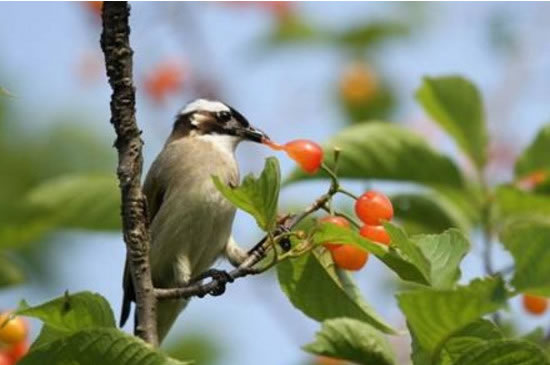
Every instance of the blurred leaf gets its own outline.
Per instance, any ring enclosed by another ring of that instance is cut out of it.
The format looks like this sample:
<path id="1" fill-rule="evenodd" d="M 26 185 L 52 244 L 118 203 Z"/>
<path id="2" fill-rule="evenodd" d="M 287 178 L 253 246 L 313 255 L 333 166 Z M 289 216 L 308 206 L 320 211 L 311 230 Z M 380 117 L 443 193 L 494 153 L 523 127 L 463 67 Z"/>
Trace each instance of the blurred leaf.
<path id="1" fill-rule="evenodd" d="M 522 153 L 516 162 L 515 171 L 516 176 L 519 177 L 541 170 L 550 170 L 550 124 L 547 124 L 540 130 L 535 139 Z"/>
<path id="2" fill-rule="evenodd" d="M 541 344 L 544 342 L 545 334 L 545 329 L 542 327 L 538 327 L 522 336 L 521 335 L 521 339 L 529 341 L 534 343 Z"/>
<path id="3" fill-rule="evenodd" d="M 43 214 L 55 216 L 56 225 L 60 228 L 71 228 L 95 230 L 115 230 L 120 229 L 120 194 L 114 174 L 106 175 L 65 175 L 46 181 L 28 193 L 27 199 L 32 207 L 43 210 Z"/>
<path id="4" fill-rule="evenodd" d="M 0 87 L 0 96 L 7 97 L 14 97 L 14 96 L 10 91 L 5 88 L 1 86 Z"/>
<path id="5" fill-rule="evenodd" d="M 30 242 L 35 241 L 41 238 L 55 226 L 52 217 L 47 216 L 45 217 L 37 213 L 33 215 L 29 218 L 16 223 L 0 224 L 0 249 L 19 248 Z"/>
<path id="6" fill-rule="evenodd" d="M 548 358 L 539 347 L 527 341 L 504 339 L 484 342 L 471 347 L 452 365 L 546 365 L 550 363 Z"/>
<path id="7" fill-rule="evenodd" d="M 463 187 L 463 181 L 459 171 L 453 161 L 435 151 L 420 137 L 402 127 L 382 122 L 373 122 L 353 126 L 346 128 L 332 138 L 324 146 L 326 163 L 333 168 L 333 153 L 327 153 L 335 147 L 341 148 L 338 171 L 340 177 L 344 178 L 367 179 L 381 179 L 401 181 L 407 181 L 431 185 L 443 185 L 457 187 Z M 296 169 L 288 178 L 285 184 L 307 179 L 328 178 L 327 173 L 318 173 L 312 177 Z"/>
<path id="8" fill-rule="evenodd" d="M 275 45 L 289 43 L 296 43 L 317 41 L 325 38 L 325 34 L 322 33 L 309 24 L 301 17 L 296 14 L 290 14 L 290 15 L 280 19 L 276 24 L 272 32 L 267 38 L 267 42 Z"/>
<path id="9" fill-rule="evenodd" d="M 416 95 L 417 99 L 431 117 L 456 140 L 458 145 L 472 160 L 478 168 L 484 167 L 487 159 L 487 149 L 488 139 L 481 96 L 475 85 L 466 79 L 458 76 L 444 76 L 442 77 L 424 77 L 422 86 L 417 91 Z"/>
<path id="10" fill-rule="evenodd" d="M 496 215 L 499 220 L 525 218 L 550 217 L 550 198 L 546 195 L 536 194 L 525 192 L 511 186 L 499 186 L 495 191 L 495 205 Z"/>
<path id="11" fill-rule="evenodd" d="M 434 189 L 437 196 L 439 198 L 443 201 L 448 201 L 459 209 L 469 221 L 474 226 L 481 223 L 481 212 L 486 200 L 485 194 L 479 186 L 468 181 L 466 189 L 458 189 L 450 187 L 438 187 Z"/>
<path id="12" fill-rule="evenodd" d="M 108 175 L 65 175 L 47 180 L 28 192 L 23 200 L 19 199 L 19 208 L 12 213 L 17 218 L 0 225 L 0 248 L 18 247 L 40 238 L 47 233 L 57 229 L 112 230 L 120 229 L 120 195 L 114 175 Z"/>
<path id="13" fill-rule="evenodd" d="M 388 22 L 389 21 L 372 21 L 367 24 L 349 28 L 340 33 L 335 34 L 333 37 L 337 44 L 342 44 L 354 48 L 358 48 L 362 49 L 371 47 L 379 44 L 389 39 L 407 35 L 409 31 L 408 27 L 404 24 Z"/>
<path id="14" fill-rule="evenodd" d="M 174 340 L 166 347 L 165 352 L 172 358 L 183 361 L 185 360 L 192 359 L 194 363 L 201 365 L 213 365 L 219 363 L 223 355 L 219 345 L 211 336 L 193 333 L 189 334 L 186 333 L 182 336 L 178 337 Z"/>
<path id="15" fill-rule="evenodd" d="M 303 347 L 304 350 L 317 355 L 326 356 L 351 361 L 357 364 L 363 364 L 368 365 L 372 364 L 383 365 L 388 365 L 395 364 L 395 358 L 391 347 L 385 337 L 372 327 L 364 322 L 349 318 L 340 318 L 323 321 L 321 331 L 316 334 L 315 342 L 309 344 Z"/>
<path id="16" fill-rule="evenodd" d="M 382 245 L 373 242 L 359 235 L 358 232 L 331 224 L 321 224 L 313 237 L 314 242 L 318 244 L 329 242 L 336 242 L 354 245 L 374 254 L 391 269 L 402 279 L 422 284 L 429 284 L 429 264 L 420 251 L 406 236 L 401 230 L 388 224 L 385 226 L 392 239 L 392 245 L 389 249 Z"/>
<path id="17" fill-rule="evenodd" d="M 443 195 L 436 192 L 427 192 L 429 193 L 407 194 L 399 194 L 391 196 L 391 200 L 394 208 L 394 217 L 403 222 L 407 232 L 412 233 L 408 226 L 416 227 L 423 233 L 438 233 L 449 228 L 456 227 L 468 232 L 472 223 L 463 211 L 453 202 Z"/>
<path id="18" fill-rule="evenodd" d="M 116 328 L 114 315 L 108 302 L 101 295 L 89 292 L 81 292 L 71 295 L 67 294 L 40 305 L 31 307 L 23 300 L 17 310 L 17 314 L 37 318 L 44 322 L 44 326 L 40 335 L 33 345 L 33 348 L 42 346 L 70 335 L 84 329 L 101 328 Z"/>
<path id="19" fill-rule="evenodd" d="M 507 298 L 507 294 L 503 280 L 499 277 L 476 279 L 466 286 L 460 286 L 451 290 L 445 290 L 429 288 L 416 290 L 397 294 L 399 306 L 405 315 L 410 329 L 415 335 L 421 348 L 426 351 L 433 359 L 445 340 L 454 332 L 488 313 L 493 312 L 505 305 Z"/>
<path id="20" fill-rule="evenodd" d="M 133 365 L 137 364 L 144 365 L 181 365 L 185 363 L 167 357 L 136 337 L 126 334 L 115 328 L 90 328 L 92 329 L 81 330 L 63 338 L 33 348 L 18 364 L 25 365 L 42 365 L 46 364 L 65 365 Z"/>
<path id="21" fill-rule="evenodd" d="M 514 276 L 511 283 L 517 291 L 537 295 L 549 297 L 550 295 L 550 223 L 530 222 L 516 222 L 507 226 L 500 235 L 501 240 L 506 249 L 512 254 L 515 263 Z"/>
<path id="22" fill-rule="evenodd" d="M 460 357 L 469 351 L 473 347 L 491 340 L 502 339 L 503 335 L 499 328 L 490 321 L 483 319 L 479 319 L 454 333 L 445 343 L 441 351 L 442 358 L 438 364 L 439 365 L 451 365 Z"/>
<path id="23" fill-rule="evenodd" d="M 348 274 L 340 270 L 336 270 L 329 253 L 322 248 L 316 248 L 313 252 L 294 259 L 285 260 L 276 266 L 280 287 L 294 306 L 312 319 L 319 321 L 341 317 L 348 317 L 363 321 L 386 333 L 395 334 L 395 330 L 376 314 L 360 295 L 359 291 Z"/>
<path id="24" fill-rule="evenodd" d="M 25 276 L 22 270 L 13 262 L 6 256 L 0 254 L 0 289 L 10 286 L 16 285 L 21 283 L 25 280 Z"/>
<path id="25" fill-rule="evenodd" d="M 217 177 L 213 177 L 214 183 L 219 191 L 231 202 L 237 207 L 252 215 L 256 220 L 259 227 L 266 231 L 272 230 L 276 222 L 277 208 L 280 186 L 280 172 L 278 160 L 274 156 L 266 159 L 264 168 L 259 178 L 256 178 L 250 174 L 246 176 L 240 186 L 234 188 L 226 185 Z"/>

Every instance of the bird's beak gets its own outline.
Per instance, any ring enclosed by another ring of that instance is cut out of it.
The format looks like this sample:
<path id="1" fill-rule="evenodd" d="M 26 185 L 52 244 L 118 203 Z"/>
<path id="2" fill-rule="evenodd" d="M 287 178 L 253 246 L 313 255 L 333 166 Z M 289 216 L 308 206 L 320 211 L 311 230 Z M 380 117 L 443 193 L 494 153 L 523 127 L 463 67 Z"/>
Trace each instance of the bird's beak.
<path id="1" fill-rule="evenodd" d="M 240 129 L 238 134 L 245 139 L 251 141 L 259 143 L 262 143 L 263 140 L 269 139 L 269 137 L 262 131 L 258 129 L 251 126 L 248 127 Z"/>

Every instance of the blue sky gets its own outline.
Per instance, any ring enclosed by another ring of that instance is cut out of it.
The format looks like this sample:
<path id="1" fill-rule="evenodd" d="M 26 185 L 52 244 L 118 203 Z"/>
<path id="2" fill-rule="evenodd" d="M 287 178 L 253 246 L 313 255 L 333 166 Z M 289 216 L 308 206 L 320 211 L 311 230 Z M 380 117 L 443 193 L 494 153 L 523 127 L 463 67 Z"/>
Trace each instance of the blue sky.
<path id="1" fill-rule="evenodd" d="M 134 3 L 132 15 L 132 42 L 135 53 L 135 75 L 138 82 L 138 119 L 144 130 L 146 165 L 151 162 L 169 131 L 175 113 L 188 101 L 184 96 L 171 98 L 163 108 L 154 108 L 139 88 L 139 82 L 147 69 L 165 57 L 178 57 L 218 80 L 222 94 L 254 124 L 267 132 L 276 140 L 284 141 L 298 137 L 322 141 L 343 126 L 343 116 L 332 98 L 341 68 L 349 61 L 349 56 L 328 47 L 292 47 L 266 52 L 259 51 L 260 38 L 269 31 L 273 19 L 267 12 L 251 7 L 235 7 L 213 3 L 190 4 L 190 11 L 201 34 L 200 49 L 183 24 L 185 20 L 167 3 Z M 422 7 L 414 36 L 391 42 L 375 54 L 373 60 L 397 91 L 399 106 L 393 120 L 413 124 L 427 119 L 412 97 L 423 75 L 461 74 L 473 80 L 483 93 L 492 134 L 504 143 L 520 147 L 526 145 L 542 123 L 549 121 L 550 49 L 545 43 L 550 37 L 550 3 L 431 3 Z M 0 3 L 0 83 L 16 95 L 14 103 L 26 129 L 49 124 L 58 115 L 74 111 L 85 116 L 82 121 L 109 140 L 113 139 L 109 122 L 108 100 L 110 91 L 102 74 L 96 82 L 83 86 L 75 76 L 78 63 L 85 54 L 101 57 L 98 45 L 99 27 L 79 3 L 20 3 Z M 259 359 L 266 365 L 296 364 L 306 357 L 298 348 L 311 340 L 318 325 L 293 309 L 280 291 L 273 274 L 236 282 L 223 297 L 194 300 L 178 321 L 178 330 L 208 332 L 227 345 L 229 357 L 222 364 L 257 364 Z M 124 248 L 119 235 L 66 233 L 63 238 L 71 242 L 49 252 L 63 278 L 55 294 L 30 285 L 0 293 L 0 307 L 13 307 L 22 296 L 34 304 L 65 291 L 92 290 L 105 295 L 118 313 L 121 298 L 120 287 Z M 371 19 L 399 19 L 418 9 L 396 3 L 310 3 L 296 4 L 298 13 L 317 24 L 339 29 Z M 385 318 L 397 325 L 403 325 L 391 294 L 384 287 L 392 275 L 373 259 L 358 276 L 360 286 L 368 299 Z M 517 36 L 520 53 L 511 57 L 492 49 L 487 26 L 496 16 L 501 17 Z M 306 204 L 326 189 L 326 185 L 317 183 L 290 187 L 282 192 L 283 203 Z M 238 151 L 242 172 L 258 171 L 269 152 L 254 145 L 243 145 Z M 238 214 L 234 230 L 238 242 L 253 242 L 260 232 L 250 229 L 254 222 L 244 214 Z M 480 263 L 475 254 L 464 263 L 465 278 L 480 274 Z M 451 142 L 431 141 L 450 153 L 456 151 Z M 293 168 L 292 162 L 279 155 L 285 174 Z M 536 323 L 525 318 L 525 329 Z M 360 191 L 360 185 L 350 184 L 351 188 Z"/>

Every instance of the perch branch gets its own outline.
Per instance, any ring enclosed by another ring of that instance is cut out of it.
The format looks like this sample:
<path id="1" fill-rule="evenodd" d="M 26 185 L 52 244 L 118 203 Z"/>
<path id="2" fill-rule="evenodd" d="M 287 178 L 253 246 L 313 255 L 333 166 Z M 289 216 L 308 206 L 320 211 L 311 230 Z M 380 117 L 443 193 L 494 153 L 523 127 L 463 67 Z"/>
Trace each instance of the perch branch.
<path id="1" fill-rule="evenodd" d="M 215 278 L 214 280 L 204 283 L 199 282 L 188 286 L 177 288 L 159 289 L 155 289 L 156 298 L 160 300 L 175 299 L 184 299 L 196 296 L 201 297 L 212 292 L 220 284 Z M 338 192 L 337 180 L 335 180 L 327 193 L 323 195 L 312 204 L 298 215 L 290 216 L 286 216 L 281 219 L 274 235 L 276 236 L 293 228 L 309 215 L 317 210 L 322 209 L 332 196 Z M 260 262 L 265 256 L 267 245 L 267 235 L 249 251 L 247 259 L 237 268 L 228 273 L 229 277 L 233 280 L 247 276 L 257 274 L 263 272 L 263 270 L 257 270 L 254 266 Z"/>
<path id="2" fill-rule="evenodd" d="M 150 240 L 147 225 L 148 220 L 146 202 L 140 183 L 143 162 L 141 132 L 137 125 L 135 114 L 135 89 L 133 85 L 132 70 L 133 63 L 132 58 L 133 53 L 129 41 L 130 28 L 129 23 L 130 8 L 127 2 L 104 2 L 102 16 L 103 29 L 100 42 L 105 58 L 106 70 L 110 85 L 113 91 L 110 104 L 111 114 L 111 121 L 117 136 L 114 144 L 118 152 L 118 165 L 117 172 L 121 194 L 122 227 L 136 298 L 136 308 L 137 314 L 135 334 L 154 346 L 158 344 L 156 325 L 156 302 L 149 264 L 149 246 Z"/>

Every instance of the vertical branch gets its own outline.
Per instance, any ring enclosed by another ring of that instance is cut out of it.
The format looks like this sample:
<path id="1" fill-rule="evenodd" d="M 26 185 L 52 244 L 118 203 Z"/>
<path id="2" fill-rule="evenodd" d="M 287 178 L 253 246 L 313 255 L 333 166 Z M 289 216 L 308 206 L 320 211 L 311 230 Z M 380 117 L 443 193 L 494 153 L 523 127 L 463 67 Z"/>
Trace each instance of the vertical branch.
<path id="1" fill-rule="evenodd" d="M 111 112 L 111 120 L 117 136 L 115 143 L 118 153 L 118 167 L 117 172 L 121 193 L 123 234 L 127 249 L 127 255 L 135 292 L 137 316 L 135 333 L 141 338 L 154 345 L 158 344 L 156 325 L 156 304 L 149 263 L 149 246 L 150 240 L 147 225 L 147 210 L 145 197 L 142 191 L 140 181 L 143 162 L 141 132 L 137 125 L 135 115 L 135 90 L 132 77 L 132 51 L 129 41 L 129 6 L 127 2 L 104 2 L 102 17 L 103 29 L 101 36 L 101 46 L 105 56 L 106 70 L 110 85 L 113 91 L 110 104 Z"/>

